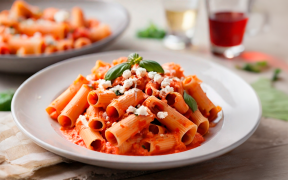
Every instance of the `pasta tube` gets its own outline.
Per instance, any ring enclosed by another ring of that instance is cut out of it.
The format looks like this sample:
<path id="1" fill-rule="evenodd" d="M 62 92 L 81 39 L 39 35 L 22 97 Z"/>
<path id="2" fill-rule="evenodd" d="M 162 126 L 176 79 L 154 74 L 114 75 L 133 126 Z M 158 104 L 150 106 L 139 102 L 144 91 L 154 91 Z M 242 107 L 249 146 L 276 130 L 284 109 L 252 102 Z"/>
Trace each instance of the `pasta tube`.
<path id="1" fill-rule="evenodd" d="M 96 131 L 101 131 L 106 128 L 106 124 L 104 119 L 102 115 L 105 110 L 102 108 L 97 108 L 90 105 L 86 112 L 86 116 L 90 117 L 89 118 L 88 126 L 93 130 Z"/>
<path id="2" fill-rule="evenodd" d="M 41 39 L 34 39 L 32 38 L 28 39 L 12 37 L 13 38 L 9 38 L 7 43 L 12 54 L 13 53 L 17 53 L 18 49 L 22 48 L 24 50 L 22 50 L 24 55 L 27 54 L 33 54 L 38 55 L 43 53 L 45 49 L 45 44 L 43 40 Z"/>
<path id="3" fill-rule="evenodd" d="M 157 97 L 158 95 L 159 97 L 159 91 L 158 89 L 160 88 L 160 84 L 156 83 L 152 81 L 150 81 L 146 84 L 145 93 L 149 95 L 149 96 L 153 96 L 152 95 Z"/>
<path id="4" fill-rule="evenodd" d="M 149 132 L 152 132 L 154 134 L 164 134 L 166 131 L 167 130 L 163 127 L 158 125 L 152 124 L 150 124 L 148 130 L 149 128 Z"/>
<path id="5" fill-rule="evenodd" d="M 141 137 L 135 137 L 128 139 L 128 140 L 121 144 L 118 148 L 118 153 L 120 154 L 124 154 L 130 151 L 132 147 L 133 144 L 141 140 Z"/>
<path id="6" fill-rule="evenodd" d="M 56 46 L 58 51 L 64 51 L 68 50 L 73 49 L 74 44 L 73 41 L 74 40 L 69 39 L 66 39 L 58 41 Z"/>
<path id="7" fill-rule="evenodd" d="M 176 140 L 173 134 L 165 134 L 162 136 L 158 135 L 153 137 L 153 138 L 145 139 L 142 141 L 143 147 L 144 145 L 146 150 L 147 149 L 150 155 L 151 154 L 157 154 L 165 152 L 171 150 L 176 144 Z"/>
<path id="8" fill-rule="evenodd" d="M 81 75 L 78 75 L 78 76 L 74 82 L 70 85 L 68 89 L 67 89 L 50 104 L 46 109 L 46 111 L 52 119 L 56 120 L 60 114 L 61 112 L 76 94 L 83 84 L 88 84 L 89 82 L 86 78 Z"/>
<path id="9" fill-rule="evenodd" d="M 165 98 L 167 101 L 168 105 L 172 106 L 173 108 L 174 106 L 176 110 L 182 114 L 184 114 L 188 111 L 189 107 L 186 103 L 182 95 L 177 92 L 170 92 Z"/>
<path id="10" fill-rule="evenodd" d="M 147 106 L 151 111 L 152 113 L 157 115 L 158 112 L 163 111 L 169 113 L 167 114 L 169 115 L 164 118 L 159 118 L 158 116 L 156 117 L 160 123 L 166 126 L 168 130 L 169 130 L 179 135 L 180 140 L 186 145 L 190 144 L 192 141 L 194 137 L 197 130 L 197 126 L 192 122 L 184 116 L 164 102 L 160 100 L 153 96 L 151 96 L 145 100 L 143 104 Z"/>
<path id="11" fill-rule="evenodd" d="M 126 140 L 135 135 L 139 132 L 144 128 L 150 125 L 148 124 L 154 120 L 154 115 L 150 112 L 148 116 L 141 115 L 137 116 L 133 114 L 118 122 L 113 125 L 108 129 L 106 130 L 105 135 L 106 139 L 113 145 L 115 145 L 119 146 L 125 142 Z"/>
<path id="12" fill-rule="evenodd" d="M 19 23 L 19 27 L 18 29 L 20 32 L 29 36 L 33 36 L 36 32 L 40 32 L 43 35 L 52 35 L 54 38 L 59 39 L 63 39 L 65 38 L 68 31 L 68 26 L 64 23 L 58 23 L 51 21 L 46 20 L 42 20 L 34 21 L 32 20 L 28 22 L 26 21 L 21 21 L 23 22 Z"/>
<path id="13" fill-rule="evenodd" d="M 117 118 L 115 119 L 119 118 L 125 114 L 126 110 L 129 106 L 135 106 L 143 102 L 146 96 L 145 95 L 141 90 L 135 88 L 128 91 L 123 95 L 117 99 L 114 99 L 107 107 L 106 111 L 108 116 L 110 117 Z"/>
<path id="14" fill-rule="evenodd" d="M 87 97 L 88 101 L 88 103 L 92 106 L 97 107 L 101 107 L 105 108 L 110 104 L 113 99 L 117 98 L 117 96 L 113 91 L 107 90 L 102 90 L 98 89 L 90 92 Z"/>
<path id="15" fill-rule="evenodd" d="M 79 38 L 74 42 L 74 48 L 77 49 L 81 48 L 87 45 L 90 45 L 91 44 L 91 40 L 87 38 L 83 37 Z"/>
<path id="16" fill-rule="evenodd" d="M 88 85 L 84 84 L 79 90 L 76 94 L 63 110 L 59 116 L 58 119 L 59 124 L 64 127 L 74 127 L 76 121 L 80 114 L 81 115 L 89 105 L 87 101 L 87 96 L 91 89 L 90 88 Z"/>
<path id="17" fill-rule="evenodd" d="M 74 28 L 85 27 L 86 27 L 86 21 L 82 10 L 80 10 L 82 9 L 78 7 L 74 7 L 71 11 L 71 23 Z"/>
<path id="18" fill-rule="evenodd" d="M 210 113 L 210 112 L 213 108 L 217 108 L 215 106 L 210 100 L 202 89 L 200 85 L 200 84 L 202 81 L 198 79 L 196 75 L 192 76 L 186 76 L 183 82 L 184 88 L 187 92 L 190 95 L 195 99 L 198 105 L 198 107 L 201 112 L 205 117 L 209 117 Z"/>
<path id="19" fill-rule="evenodd" d="M 202 135 L 204 135 L 208 132 L 209 128 L 209 122 L 207 118 L 203 116 L 199 110 L 198 108 L 194 113 L 190 108 L 189 111 L 184 115 L 187 117 L 192 120 L 193 123 L 197 125 L 197 132 L 201 134 Z"/>
<path id="20" fill-rule="evenodd" d="M 92 27 L 90 30 L 89 36 L 93 43 L 94 42 L 95 42 L 103 39 L 109 36 L 111 33 L 110 27 L 107 25 L 102 25 L 104 24 L 100 25 L 96 27 Z"/>
<path id="21" fill-rule="evenodd" d="M 78 129 L 80 137 L 82 138 L 87 148 L 92 150 L 99 151 L 101 148 L 102 142 L 104 142 L 104 140 L 100 133 L 99 132 L 95 132 L 90 129 L 87 125 L 87 121 L 85 118 L 85 116 L 81 116 L 83 117 L 79 117 L 76 123 L 76 129 Z"/>
<path id="22" fill-rule="evenodd" d="M 10 10 L 10 12 L 9 16 L 14 19 L 17 19 L 22 17 L 23 18 L 33 17 L 33 13 L 31 9 L 28 4 L 23 1 L 22 1 L 18 0 L 20 1 L 15 1 L 12 6 Z"/>

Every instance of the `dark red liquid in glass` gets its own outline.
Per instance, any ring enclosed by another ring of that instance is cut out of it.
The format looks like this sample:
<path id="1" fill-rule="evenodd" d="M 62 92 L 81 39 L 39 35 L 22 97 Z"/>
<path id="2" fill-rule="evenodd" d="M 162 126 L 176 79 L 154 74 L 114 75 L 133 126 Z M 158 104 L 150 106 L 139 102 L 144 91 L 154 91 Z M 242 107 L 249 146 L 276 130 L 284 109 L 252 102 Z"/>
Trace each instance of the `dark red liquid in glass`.
<path id="1" fill-rule="evenodd" d="M 211 42 L 215 45 L 219 46 L 228 47 L 239 45 L 242 43 L 242 40 L 245 32 L 245 28 L 248 20 L 248 18 L 245 13 L 235 12 L 218 12 L 214 14 L 209 18 L 210 34 L 210 36 Z"/>

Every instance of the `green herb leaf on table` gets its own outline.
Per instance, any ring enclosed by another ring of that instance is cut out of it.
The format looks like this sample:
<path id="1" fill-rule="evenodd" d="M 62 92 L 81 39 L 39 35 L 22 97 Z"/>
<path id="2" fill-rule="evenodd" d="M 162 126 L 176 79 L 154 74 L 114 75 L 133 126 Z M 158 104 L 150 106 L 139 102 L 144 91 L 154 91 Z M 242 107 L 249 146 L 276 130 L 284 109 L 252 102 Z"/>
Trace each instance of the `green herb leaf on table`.
<path id="1" fill-rule="evenodd" d="M 259 73 L 268 68 L 269 67 L 269 63 L 268 65 L 267 61 L 258 61 L 260 62 L 252 63 L 247 63 L 242 66 L 243 67 L 239 66 L 236 66 L 236 68 L 250 72 Z"/>
<path id="2" fill-rule="evenodd" d="M 197 103 L 193 97 L 186 93 L 186 91 L 184 91 L 184 99 L 186 103 L 191 109 L 194 113 L 197 109 L 198 108 Z"/>
<path id="3" fill-rule="evenodd" d="M 120 64 L 119 64 L 113 67 L 108 70 L 105 76 L 105 80 L 111 80 L 109 81 L 113 80 L 122 75 L 125 70 L 130 69 L 131 69 L 131 65 L 128 63 L 122 63 Z"/>
<path id="4" fill-rule="evenodd" d="M 278 68 L 276 69 L 275 69 L 273 74 L 272 81 L 277 81 L 279 79 L 279 75 L 281 71 L 282 70 Z"/>
<path id="5" fill-rule="evenodd" d="M 11 104 L 14 93 L 14 91 L 4 91 L 6 92 L 1 92 L 0 95 L 0 111 L 11 111 Z"/>
<path id="6" fill-rule="evenodd" d="M 166 33 L 164 30 L 158 28 L 155 24 L 151 23 L 150 23 L 149 27 L 148 27 L 145 29 L 143 29 L 137 32 L 137 36 L 140 38 L 146 38 L 163 39 L 165 37 Z"/>
<path id="7" fill-rule="evenodd" d="M 262 106 L 263 116 L 288 121 L 288 94 L 285 93 L 273 87 L 272 84 L 271 80 L 264 78 L 260 78 L 260 79 L 252 84 L 251 83 L 252 86 L 255 90 L 257 94 L 260 99 Z"/>
<path id="8" fill-rule="evenodd" d="M 152 71 L 156 72 L 164 74 L 162 73 L 164 73 L 164 69 L 162 67 L 158 62 L 151 60 L 142 60 L 141 62 L 140 60 L 139 66 L 146 69 L 148 72 Z"/>

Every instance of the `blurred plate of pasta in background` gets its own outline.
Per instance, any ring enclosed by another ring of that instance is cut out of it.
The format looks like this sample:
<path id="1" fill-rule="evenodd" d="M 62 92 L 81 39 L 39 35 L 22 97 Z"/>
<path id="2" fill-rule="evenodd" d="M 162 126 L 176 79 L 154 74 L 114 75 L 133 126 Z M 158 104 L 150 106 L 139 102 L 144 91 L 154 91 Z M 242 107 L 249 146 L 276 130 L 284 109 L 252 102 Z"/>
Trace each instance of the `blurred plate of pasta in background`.
<path id="1" fill-rule="evenodd" d="M 81 55 L 97 52 L 109 44 L 123 33 L 129 23 L 129 15 L 126 9 L 119 4 L 109 1 L 79 1 L 75 0 L 67 1 L 58 1 L 54 0 L 50 1 L 26 0 L 28 1 L 0 1 L 0 72 L 15 73 L 34 73 L 52 64 L 65 59 Z"/>
<path id="2" fill-rule="evenodd" d="M 183 166 L 200 162 L 219 156 L 232 150 L 242 144 L 251 136 L 258 126 L 262 112 L 259 100 L 252 87 L 239 77 L 227 69 L 221 66 L 197 56 L 171 53 L 165 52 L 138 52 L 145 59 L 154 60 L 161 64 L 175 61 L 183 67 L 185 75 L 197 75 L 203 82 L 201 86 L 204 92 L 206 92 L 209 99 L 221 107 L 222 111 L 213 123 L 218 125 L 209 129 L 209 133 L 204 136 L 205 140 L 201 145 L 196 148 L 177 153 L 161 155 L 143 156 L 135 156 L 108 154 L 90 150 L 75 144 L 67 140 L 63 134 L 57 121 L 51 119 L 44 109 L 68 87 L 80 73 L 85 76 L 91 74 L 91 68 L 95 66 L 95 61 L 100 60 L 109 63 L 120 57 L 125 57 L 132 52 L 122 51 L 116 52 L 109 52 L 87 55 L 78 57 L 54 64 L 42 70 L 31 77 L 20 86 L 14 96 L 12 103 L 12 114 L 17 125 L 20 130 L 37 144 L 46 149 L 54 153 L 65 157 L 71 159 L 89 164 L 110 168 L 136 170 L 150 170 L 171 168 Z"/>

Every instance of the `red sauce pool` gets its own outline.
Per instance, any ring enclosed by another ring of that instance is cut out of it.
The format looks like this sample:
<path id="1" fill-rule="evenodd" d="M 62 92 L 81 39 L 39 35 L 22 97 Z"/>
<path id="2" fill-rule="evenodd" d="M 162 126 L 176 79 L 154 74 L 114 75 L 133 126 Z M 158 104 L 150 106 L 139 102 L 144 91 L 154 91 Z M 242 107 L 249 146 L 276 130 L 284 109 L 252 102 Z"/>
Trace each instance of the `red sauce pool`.
<path id="1" fill-rule="evenodd" d="M 215 45 L 224 47 L 228 47 L 240 45 L 242 42 L 245 31 L 246 23 L 247 25 L 248 18 L 245 13 L 237 12 L 217 12 L 212 15 L 209 18 L 210 36 L 211 42 Z"/>

